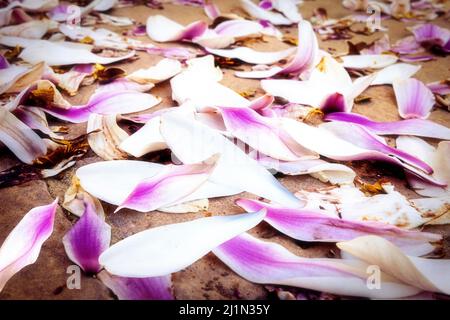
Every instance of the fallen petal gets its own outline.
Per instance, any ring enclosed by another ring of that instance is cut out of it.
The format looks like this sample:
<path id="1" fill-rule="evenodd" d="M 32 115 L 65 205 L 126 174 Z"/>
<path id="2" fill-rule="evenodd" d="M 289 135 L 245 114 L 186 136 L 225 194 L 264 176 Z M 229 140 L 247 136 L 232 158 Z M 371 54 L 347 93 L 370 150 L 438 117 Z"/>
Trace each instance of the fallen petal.
<path id="1" fill-rule="evenodd" d="M 429 88 L 425 84 L 418 80 L 410 77 L 410 79 L 398 81 L 394 81 L 393 86 L 397 102 L 399 114 L 402 118 L 407 119 L 415 118 L 424 119 L 428 117 L 432 108 L 436 102 L 433 94 Z"/>

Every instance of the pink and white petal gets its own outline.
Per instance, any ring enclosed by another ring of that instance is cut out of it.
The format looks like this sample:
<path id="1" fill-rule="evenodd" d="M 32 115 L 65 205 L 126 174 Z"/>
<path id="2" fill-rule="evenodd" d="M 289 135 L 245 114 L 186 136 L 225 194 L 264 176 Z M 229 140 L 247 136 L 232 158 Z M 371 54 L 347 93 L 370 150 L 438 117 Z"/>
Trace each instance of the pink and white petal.
<path id="1" fill-rule="evenodd" d="M 428 82 L 427 86 L 433 93 L 441 95 L 446 95 L 450 94 L 450 82 L 449 82 L 445 80 L 444 81 L 440 81 L 429 83 Z"/>
<path id="2" fill-rule="evenodd" d="M 286 161 L 292 161 L 302 159 L 318 158 L 316 154 L 300 146 L 287 134 L 272 121 L 268 118 L 263 117 L 250 108 L 243 108 L 221 107 L 219 109 L 222 115 L 226 129 L 234 136 L 247 144 L 254 149 L 259 151 L 273 158 Z"/>
<path id="3" fill-rule="evenodd" d="M 146 25 L 147 31 L 147 35 L 153 40 L 159 42 L 166 42 L 184 40 L 191 40 L 196 37 L 200 36 L 206 31 L 208 26 L 205 22 L 201 21 L 197 21 L 192 23 L 187 26 L 184 26 L 164 16 L 160 15 L 155 15 L 148 17 Z"/>
<path id="4" fill-rule="evenodd" d="M 236 47 L 232 49 L 217 49 L 205 48 L 205 50 L 214 55 L 228 58 L 232 58 L 241 60 L 248 63 L 255 64 L 273 64 L 281 60 L 285 59 L 296 51 L 295 47 L 279 51 L 266 52 L 258 51 L 245 47 Z"/>
<path id="5" fill-rule="evenodd" d="M 301 203 L 266 170 L 255 161 L 249 157 L 238 147 L 218 132 L 201 123 L 172 112 L 162 114 L 161 133 L 172 152 L 178 159 L 184 163 L 195 163 L 218 153 L 221 155 L 216 168 L 210 178 L 211 182 L 237 189 L 244 190 L 278 203 L 288 206 L 293 207 L 299 206 Z"/>
<path id="6" fill-rule="evenodd" d="M 52 233 L 57 206 L 57 199 L 54 202 L 48 205 L 36 207 L 32 209 L 27 213 L 6 238 L 0 249 L 0 291 L 3 289 L 7 281 L 24 267 L 33 263 L 37 260 L 43 243 L 49 238 Z"/>
<path id="7" fill-rule="evenodd" d="M 349 55 L 341 57 L 342 61 L 345 68 L 356 69 L 381 69 L 393 64 L 399 59 L 394 55 L 382 54 L 377 55 Z"/>
<path id="8" fill-rule="evenodd" d="M 108 272 L 114 275 L 125 277 L 153 277 L 164 276 L 182 270 L 202 257 L 221 244 L 252 228 L 262 221 L 265 215 L 264 210 L 259 212 L 236 215 L 217 216 L 197 219 L 188 222 L 166 225 L 150 229 L 137 233 L 114 244 L 101 255 L 99 260 Z"/>
<path id="9" fill-rule="evenodd" d="M 372 83 L 372 85 L 379 85 L 388 84 L 392 85 L 394 81 L 399 80 L 408 79 L 416 73 L 421 69 L 421 65 L 415 65 L 403 63 L 397 63 L 386 67 L 377 72 L 375 78 Z"/>
<path id="10" fill-rule="evenodd" d="M 213 20 L 221 15 L 218 6 L 212 2 L 206 2 L 203 6 L 204 11 L 206 15 L 207 15 L 209 19 Z"/>
<path id="11" fill-rule="evenodd" d="M 95 92 L 96 93 L 103 91 L 135 91 L 144 93 L 149 91 L 156 85 L 153 83 L 139 83 L 127 78 L 119 78 L 109 83 L 98 86 Z"/>
<path id="12" fill-rule="evenodd" d="M 98 261 L 99 255 L 109 247 L 111 239 L 111 227 L 95 211 L 94 207 L 89 203 L 85 201 L 85 208 L 84 212 L 80 218 L 76 223 L 62 239 L 66 253 L 71 261 L 75 262 L 78 265 L 87 273 L 94 274 L 100 271 L 101 267 Z"/>
<path id="13" fill-rule="evenodd" d="M 377 265 L 385 272 L 405 283 L 425 291 L 438 292 L 446 294 L 450 294 L 450 275 L 447 271 L 450 266 L 450 260 L 446 259 L 429 259 L 405 255 L 401 250 L 389 241 L 379 237 L 373 236 L 367 236 L 336 244 L 340 249 L 372 265 Z"/>
<path id="14" fill-rule="evenodd" d="M 417 42 L 423 45 L 437 45 L 441 47 L 444 47 L 450 39 L 450 30 L 431 23 L 427 23 L 416 27 L 411 30 Z"/>
<path id="15" fill-rule="evenodd" d="M 399 114 L 402 118 L 407 119 L 415 118 L 424 119 L 428 117 L 435 103 L 435 99 L 433 94 L 429 88 L 425 84 L 418 80 L 413 78 L 405 80 L 394 81 L 393 87 L 397 102 Z"/>
<path id="16" fill-rule="evenodd" d="M 367 278 L 366 265 L 352 261 L 333 259 L 300 258 L 278 244 L 262 241 L 245 233 L 230 240 L 213 250 L 213 253 L 229 267 L 243 278 L 255 283 L 284 285 L 309 289 L 347 296 L 357 296 L 373 298 L 395 298 L 413 295 L 421 291 L 410 286 L 402 284 L 393 278 L 383 275 L 383 280 L 380 290 L 369 290 L 366 283 Z"/>
<path id="17" fill-rule="evenodd" d="M 294 23 L 298 23 L 302 20 L 302 16 L 298 10 L 297 4 L 302 2 L 303 1 L 293 0 L 273 0 L 271 1 L 272 5 L 272 8 L 280 12 L 290 20 Z"/>
<path id="18" fill-rule="evenodd" d="M 373 121 L 364 116 L 354 113 L 350 113 L 336 112 L 338 113 L 327 114 L 324 119 L 330 121 L 339 121 L 353 123 L 363 126 L 378 135 L 409 135 L 439 139 L 450 140 L 450 129 L 442 125 L 428 120 L 418 119 L 410 119 L 398 121 L 386 122 L 381 122 Z"/>
<path id="19" fill-rule="evenodd" d="M 283 16 L 282 14 L 266 10 L 260 7 L 250 0 L 240 0 L 240 6 L 249 14 L 254 18 L 260 20 L 266 20 L 275 25 L 290 25 L 296 22 L 291 20 Z"/>
<path id="20" fill-rule="evenodd" d="M 165 59 L 160 60 L 156 65 L 146 69 L 139 69 L 133 72 L 127 76 L 127 79 L 143 84 L 152 83 L 158 83 L 166 80 L 171 78 L 180 72 L 181 72 L 182 68 L 181 64 L 178 60 L 170 59 Z"/>
<path id="21" fill-rule="evenodd" d="M 404 38 L 397 41 L 392 47 L 392 51 L 393 51 L 400 54 L 414 54 L 423 51 L 423 49 L 420 45 L 415 39 L 414 36 L 409 36 Z"/>
<path id="22" fill-rule="evenodd" d="M 170 275 L 156 277 L 140 278 L 136 278 L 113 276 L 103 269 L 97 276 L 103 284 L 107 286 L 117 297 L 120 300 L 174 300 L 173 292 L 173 285 Z"/>
<path id="23" fill-rule="evenodd" d="M 165 170 L 153 177 L 144 179 L 135 186 L 132 191 L 116 210 L 117 211 L 123 208 L 128 208 L 142 212 L 149 212 L 159 208 L 169 206 L 176 203 L 191 194 L 206 182 L 216 166 L 218 156 L 213 156 L 202 163 L 182 165 L 174 165 L 166 166 Z"/>
<path id="24" fill-rule="evenodd" d="M 35 159 L 46 154 L 47 152 L 47 146 L 44 140 L 39 137 L 33 130 L 21 121 L 12 113 L 4 108 L 0 108 L 0 141 L 24 163 L 32 164 Z"/>
<path id="25" fill-rule="evenodd" d="M 265 208 L 268 211 L 264 220 L 281 232 L 295 239 L 303 241 L 336 242 L 351 240 L 358 237 L 368 235 L 376 235 L 384 238 L 394 243 L 402 249 L 406 254 L 418 256 L 432 252 L 435 248 L 430 242 L 437 242 L 442 240 L 442 236 L 438 234 L 406 230 L 383 223 L 362 221 L 353 221 L 334 217 L 329 213 L 324 210 L 298 209 L 293 209 L 285 208 L 250 199 L 238 199 L 235 203 L 247 211 L 251 212 Z"/>

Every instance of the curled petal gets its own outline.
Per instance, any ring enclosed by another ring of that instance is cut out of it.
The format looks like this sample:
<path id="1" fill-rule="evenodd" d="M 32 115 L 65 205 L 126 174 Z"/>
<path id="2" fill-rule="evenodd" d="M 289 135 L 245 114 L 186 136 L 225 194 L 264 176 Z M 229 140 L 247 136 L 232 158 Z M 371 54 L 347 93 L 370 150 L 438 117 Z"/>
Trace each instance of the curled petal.
<path id="1" fill-rule="evenodd" d="M 41 39 L 49 30 L 57 27 L 57 24 L 55 22 L 48 20 L 33 20 L 17 25 L 11 26 L 7 26 L 0 29 L 0 35 L 14 36 L 26 38 Z"/>
<path id="2" fill-rule="evenodd" d="M 213 182 L 230 187 L 247 191 L 275 202 L 291 207 L 300 205 L 297 199 L 285 188 L 267 171 L 221 134 L 197 121 L 190 120 L 185 117 L 172 112 L 173 113 L 166 113 L 161 116 L 162 121 L 161 126 L 161 133 L 170 149 L 175 154 L 178 159 L 184 163 L 195 163 L 212 155 L 218 153 L 221 155 L 216 168 L 210 179 Z"/>
<path id="3" fill-rule="evenodd" d="M 87 126 L 88 138 L 88 142 L 92 150 L 100 157 L 105 160 L 123 159 L 127 156 L 118 147 L 124 140 L 128 138 L 128 134 L 116 124 L 116 114 L 107 115 L 103 115 L 92 113 L 89 117 Z"/>
<path id="4" fill-rule="evenodd" d="M 208 26 L 206 22 L 201 21 L 197 21 L 192 23 L 187 26 L 182 25 L 161 15 L 157 15 L 151 16 L 147 19 L 147 33 L 150 38 L 155 41 L 160 42 L 164 42 L 184 40 L 191 40 L 202 35 L 206 31 Z"/>
<path id="5" fill-rule="evenodd" d="M 325 116 L 325 120 L 338 121 L 353 123 L 360 125 L 379 135 L 411 135 L 439 139 L 450 140 L 450 129 L 429 120 L 415 119 L 411 119 L 399 121 L 385 122 L 381 122 L 373 121 L 361 115 L 353 113 L 346 113 L 339 112 L 335 113 L 332 113 Z"/>
<path id="6" fill-rule="evenodd" d="M 430 89 L 420 81 L 413 78 L 405 80 L 397 81 L 393 83 L 394 92 L 396 97 L 400 116 L 405 119 L 415 118 L 424 119 L 428 117 L 433 106 L 434 106 L 435 100 L 434 96 Z"/>
<path id="7" fill-rule="evenodd" d="M 265 212 L 262 211 L 248 214 L 217 216 L 199 219 L 187 222 L 167 225 L 149 229 L 133 235 L 113 245 L 102 254 L 99 261 L 110 274 L 126 277 L 151 277 L 162 276 L 182 270 L 208 253 L 213 249 L 225 242 L 255 226 L 264 218 Z"/>
<path id="8" fill-rule="evenodd" d="M 352 69 L 379 69 L 384 68 L 395 63 L 399 59 L 393 55 L 383 54 L 378 55 L 349 55 L 341 57 L 344 67 Z"/>
<path id="9" fill-rule="evenodd" d="M 272 12 L 264 9 L 260 7 L 250 0 L 240 0 L 240 4 L 243 9 L 253 17 L 260 20 L 266 20 L 276 25 L 290 25 L 296 22 L 291 20 L 278 13 Z"/>
<path id="10" fill-rule="evenodd" d="M 33 208 L 27 213 L 6 238 L 0 249 L 0 291 L 2 290 L 9 279 L 27 265 L 33 264 L 38 259 L 42 244 L 49 238 L 53 231 L 54 222 L 57 206 L 57 199 L 51 204 Z"/>
<path id="11" fill-rule="evenodd" d="M 166 58 L 160 61 L 154 66 L 147 69 L 140 69 L 133 72 L 126 78 L 143 84 L 150 83 L 158 83 L 166 80 L 173 77 L 177 74 L 182 71 L 181 63 L 176 60 Z"/>
<path id="12" fill-rule="evenodd" d="M 235 202 L 247 211 L 252 212 L 265 208 L 268 212 L 264 220 L 278 230 L 295 239 L 303 241 L 337 242 L 349 240 L 362 236 L 369 235 L 376 235 L 384 238 L 394 243 L 400 247 L 406 252 L 411 255 L 424 255 L 434 250 L 434 246 L 430 245 L 429 242 L 437 242 L 442 240 L 442 236 L 438 234 L 405 230 L 383 223 L 347 220 L 332 216 L 324 210 L 298 209 L 290 209 L 272 205 L 258 201 L 246 199 L 239 199 Z"/>
<path id="13" fill-rule="evenodd" d="M 98 260 L 101 253 L 109 247 L 111 239 L 111 228 L 95 211 L 95 210 L 90 203 L 85 203 L 85 210 L 81 217 L 77 222 L 63 238 L 63 243 L 67 254 L 71 261 L 75 262 L 77 264 L 87 273 L 98 273 L 101 269 Z"/>
<path id="14" fill-rule="evenodd" d="M 357 296 L 373 298 L 393 298 L 414 295 L 421 290 L 403 284 L 394 278 L 382 274 L 382 281 L 380 290 L 370 290 L 367 285 L 367 279 L 366 266 L 355 262 L 336 259 L 326 259 L 302 258 L 295 255 L 279 244 L 262 241 L 245 233 L 226 242 L 212 251 L 218 258 L 234 271 L 247 280 L 256 283 L 285 285 L 341 295 L 350 296 Z"/>
<path id="15" fill-rule="evenodd" d="M 115 210 L 117 211 L 123 208 L 129 208 L 143 212 L 148 212 L 163 207 L 171 205 L 193 193 L 197 189 L 209 178 L 216 165 L 217 157 L 214 156 L 203 163 L 187 165 L 167 166 L 164 171 L 157 175 L 143 180 L 139 182 L 121 205 Z"/>
<path id="16" fill-rule="evenodd" d="M 0 108 L 0 141 L 4 144 L 23 162 L 30 164 L 32 164 L 35 159 L 46 154 L 47 152 L 47 146 L 44 140 L 41 139 L 34 131 L 21 121 L 13 114 L 4 108 Z"/>
<path id="17" fill-rule="evenodd" d="M 419 26 L 415 28 L 413 28 L 412 32 L 414 36 L 416 41 L 422 45 L 430 46 L 436 45 L 440 47 L 444 47 L 450 39 L 450 30 L 431 23 L 427 23 Z"/>
<path id="18" fill-rule="evenodd" d="M 120 277 L 111 275 L 106 271 L 101 271 L 97 276 L 108 288 L 112 290 L 119 300 L 173 300 L 171 275 L 157 277 L 140 278 Z"/>
<path id="19" fill-rule="evenodd" d="M 373 236 L 365 236 L 350 241 L 338 243 L 337 246 L 342 250 L 370 264 L 379 266 L 381 270 L 393 276 L 402 282 L 421 289 L 425 291 L 438 292 L 450 294 L 450 275 L 447 271 L 450 266 L 450 260 L 438 259 L 429 259 L 405 255 L 402 251 L 389 241 L 379 237 Z"/>

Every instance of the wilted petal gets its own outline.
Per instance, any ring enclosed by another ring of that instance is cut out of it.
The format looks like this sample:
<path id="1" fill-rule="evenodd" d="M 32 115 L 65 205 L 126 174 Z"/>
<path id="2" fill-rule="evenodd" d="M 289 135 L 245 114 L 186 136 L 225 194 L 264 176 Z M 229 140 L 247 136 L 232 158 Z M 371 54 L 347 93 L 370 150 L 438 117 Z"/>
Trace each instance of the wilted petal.
<path id="1" fill-rule="evenodd" d="M 99 216 L 104 217 L 104 213 L 103 208 L 99 200 L 88 193 L 81 187 L 79 179 L 73 175 L 71 184 L 64 194 L 64 200 L 62 206 L 71 213 L 79 217 L 81 217 L 86 209 L 86 203 L 90 204 L 95 210 L 95 211 Z"/>
<path id="2" fill-rule="evenodd" d="M 434 93 L 440 95 L 446 95 L 450 94 L 450 81 L 446 80 L 442 80 L 444 81 L 440 81 L 429 83 L 428 82 L 427 87 Z"/>
<path id="3" fill-rule="evenodd" d="M 302 158 L 317 158 L 316 154 L 300 146 L 285 132 L 273 121 L 260 115 L 255 111 L 250 108 L 243 108 L 221 107 L 219 109 L 223 118 L 226 128 L 231 134 L 247 144 L 254 149 L 259 151 L 273 158 L 288 161 L 293 161 Z"/>
<path id="4" fill-rule="evenodd" d="M 359 296 L 373 298 L 391 298 L 408 296 L 416 294 L 421 290 L 400 283 L 397 279 L 382 274 L 382 280 L 380 290 L 370 290 L 367 285 L 367 274 L 365 265 L 354 262 L 336 259 L 315 258 L 300 258 L 278 244 L 262 241 L 247 234 L 243 234 L 226 242 L 212 251 L 223 262 L 234 271 L 247 280 L 256 283 L 285 285 L 348 296 Z"/>
<path id="5" fill-rule="evenodd" d="M 239 148 L 218 132 L 197 121 L 188 119 L 184 116 L 173 113 L 166 113 L 161 116 L 162 121 L 161 126 L 161 133 L 170 149 L 175 154 L 178 159 L 184 163 L 195 163 L 213 155 L 217 153 L 221 155 L 216 168 L 210 179 L 210 181 L 233 188 L 247 191 L 270 200 L 287 206 L 294 207 L 299 205 L 297 199 L 285 188 L 265 169 L 250 158 Z"/>
<path id="6" fill-rule="evenodd" d="M 407 256 L 398 248 L 393 244 L 382 238 L 374 236 L 365 236 L 350 241 L 338 243 L 337 246 L 342 250 L 370 264 L 379 266 L 381 270 L 391 275 L 405 283 L 425 291 L 438 292 L 450 294 L 450 274 L 447 272 L 450 267 L 450 260 L 440 259 L 428 259 L 424 258 Z"/>
<path id="7" fill-rule="evenodd" d="M 154 16 L 150 16 L 147 20 L 147 33 L 150 38 L 155 41 L 160 42 L 164 42 L 184 40 L 191 40 L 196 37 L 200 36 L 206 31 L 208 26 L 205 22 L 201 21 L 197 21 L 192 23 L 187 26 L 182 25 L 161 15 L 156 15 Z"/>
<path id="8" fill-rule="evenodd" d="M 13 36 L 28 38 L 39 39 L 43 37 L 49 30 L 57 27 L 57 24 L 55 22 L 48 20 L 34 20 L 17 25 L 0 28 L 0 35 Z"/>
<path id="9" fill-rule="evenodd" d="M 444 126 L 428 120 L 416 119 L 411 119 L 399 121 L 385 122 L 381 122 L 373 121 L 361 115 L 354 113 L 349 113 L 337 112 L 325 116 L 325 120 L 338 121 L 353 123 L 363 126 L 378 135 L 411 135 L 439 139 L 450 140 L 450 129 Z"/>
<path id="10" fill-rule="evenodd" d="M 103 159 L 107 160 L 124 159 L 128 156 L 118 148 L 123 141 L 128 138 L 128 134 L 116 124 L 116 114 L 107 115 L 103 115 L 92 113 L 89 117 L 87 126 L 88 138 L 88 142 L 92 150 Z"/>
<path id="11" fill-rule="evenodd" d="M 121 56 L 115 57 L 106 57 L 95 54 L 90 51 L 94 48 L 91 45 L 61 41 L 54 41 L 30 39 L 6 36 L 2 36 L 0 39 L 0 43 L 7 46 L 14 47 L 18 45 L 24 48 L 18 57 L 31 64 L 36 64 L 43 61 L 50 66 L 68 65 L 94 63 L 104 64 L 108 64 L 127 59 L 135 55 L 135 51 L 131 51 Z"/>
<path id="12" fill-rule="evenodd" d="M 52 204 L 36 207 L 32 209 L 27 213 L 6 238 L 0 249 L 0 291 L 2 290 L 9 279 L 26 266 L 34 263 L 38 257 L 43 243 L 49 238 L 52 233 L 57 206 L 57 199 Z"/>
<path id="13" fill-rule="evenodd" d="M 394 91 L 398 106 L 398 110 L 401 117 L 405 119 L 416 118 L 424 119 L 428 117 L 433 106 L 434 106 L 435 100 L 434 96 L 430 89 L 425 84 L 418 80 L 413 78 L 405 80 L 395 81 L 393 84 Z"/>
<path id="14" fill-rule="evenodd" d="M 94 274 L 100 271 L 101 267 L 98 261 L 99 255 L 109 247 L 111 239 L 111 228 L 104 220 L 104 218 L 100 217 L 90 203 L 85 203 L 85 210 L 81 217 L 65 236 L 63 238 L 63 243 L 67 254 L 70 259 L 82 268 L 85 272 Z"/>
<path id="15" fill-rule="evenodd" d="M 384 68 L 395 63 L 398 59 L 395 55 L 382 54 L 379 55 L 349 55 L 341 57 L 343 64 L 344 68 L 357 69 L 379 69 Z"/>
<path id="16" fill-rule="evenodd" d="M 413 28 L 412 32 L 414 36 L 416 41 L 422 45 L 427 46 L 431 46 L 436 45 L 440 47 L 444 47 L 450 39 L 450 30 L 431 23 L 427 23 L 414 28 Z"/>
<path id="17" fill-rule="evenodd" d="M 191 194 L 203 184 L 209 177 L 215 168 L 217 157 L 213 156 L 212 158 L 208 159 L 203 163 L 186 165 L 176 165 L 166 166 L 164 171 L 150 178 L 144 179 L 138 183 L 125 200 L 116 210 L 117 211 L 123 208 L 129 208 L 143 212 L 149 212 L 159 208 L 172 205 Z"/>
<path id="18" fill-rule="evenodd" d="M 47 146 L 44 140 L 43 140 L 31 129 L 10 112 L 2 107 L 0 110 L 0 141 L 4 144 L 23 162 L 30 164 L 32 164 L 35 159 L 46 154 L 47 152 Z"/>
<path id="19" fill-rule="evenodd" d="M 106 271 L 101 271 L 97 276 L 103 284 L 104 284 L 117 296 L 119 300 L 173 300 L 171 275 L 158 277 L 140 278 L 120 277 L 111 275 Z"/>
<path id="20" fill-rule="evenodd" d="M 129 79 L 135 81 L 139 83 L 158 83 L 166 80 L 173 77 L 177 74 L 182 71 L 181 63 L 176 60 L 166 58 L 160 61 L 154 66 L 147 69 L 140 69 L 133 72 L 126 77 Z"/>
<path id="21" fill-rule="evenodd" d="M 408 180 L 417 193 L 424 196 L 444 196 L 449 194 L 450 190 L 450 168 L 449 164 L 450 154 L 450 141 L 441 141 L 436 148 L 419 138 L 415 137 L 403 136 L 396 139 L 397 148 L 406 152 L 417 154 L 417 156 L 433 168 L 433 176 L 436 180 L 445 182 L 446 186 L 440 187 L 431 185 L 425 181 L 416 179 L 418 177 L 407 176 Z"/>
<path id="22" fill-rule="evenodd" d="M 133 235 L 113 245 L 100 256 L 100 262 L 110 274 L 127 277 L 151 277 L 162 276 L 182 270 L 202 257 L 221 244 L 257 225 L 264 217 L 265 211 L 236 215 L 217 216 L 199 219 L 187 222 L 167 225 L 149 229 Z"/>
<path id="23" fill-rule="evenodd" d="M 376 73 L 376 76 L 371 85 L 393 84 L 394 81 L 399 80 L 408 79 L 420 70 L 421 66 L 419 65 L 415 65 L 403 63 L 397 63 L 382 69 Z"/>
<path id="24" fill-rule="evenodd" d="M 281 232 L 295 239 L 303 241 L 336 242 L 350 240 L 361 236 L 370 235 L 375 235 L 380 236 L 394 243 L 404 251 L 411 255 L 424 255 L 434 250 L 434 247 L 428 242 L 437 242 L 442 240 L 442 236 L 437 234 L 415 231 L 404 230 L 384 223 L 346 220 L 334 217 L 324 210 L 298 209 L 290 209 L 272 205 L 258 201 L 247 199 L 238 199 L 235 203 L 249 212 L 260 210 L 264 208 L 268 211 L 264 220 Z"/>

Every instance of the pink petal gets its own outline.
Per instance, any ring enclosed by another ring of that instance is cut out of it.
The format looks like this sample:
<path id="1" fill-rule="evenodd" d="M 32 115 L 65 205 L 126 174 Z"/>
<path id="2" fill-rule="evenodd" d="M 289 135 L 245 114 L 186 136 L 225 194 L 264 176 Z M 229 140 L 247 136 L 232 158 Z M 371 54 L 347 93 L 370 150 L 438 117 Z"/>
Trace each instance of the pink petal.
<path id="1" fill-rule="evenodd" d="M 99 255 L 109 247 L 111 239 L 111 228 L 95 211 L 91 203 L 85 202 L 85 209 L 83 215 L 71 229 L 63 238 L 63 243 L 67 254 L 70 259 L 81 267 L 85 272 L 94 274 L 100 271 L 101 267 L 98 261 Z"/>
<path id="2" fill-rule="evenodd" d="M 412 78 L 406 80 L 394 81 L 393 87 L 397 102 L 400 116 L 405 119 L 417 118 L 424 119 L 428 117 L 432 108 L 436 102 L 433 94 L 429 88 L 419 80 Z"/>
<path id="3" fill-rule="evenodd" d="M 374 133 L 380 135 L 410 135 L 433 138 L 437 139 L 450 140 L 450 129 L 429 120 L 415 119 L 387 122 L 379 122 L 373 121 L 361 115 L 353 113 L 343 113 L 339 112 L 326 115 L 324 120 L 333 121 L 340 121 L 358 124 L 370 130 Z"/>
<path id="4" fill-rule="evenodd" d="M 262 202 L 248 199 L 238 199 L 235 203 L 249 212 L 257 211 L 264 208 L 268 211 L 264 220 L 281 232 L 295 239 L 303 241 L 336 242 L 349 240 L 366 235 L 377 235 L 385 238 L 394 243 L 410 255 L 424 255 L 434 250 L 434 246 L 430 245 L 429 242 L 437 242 L 441 240 L 442 236 L 438 234 L 405 230 L 388 224 L 373 222 L 361 222 L 337 218 L 324 210 L 298 209 L 292 209 L 276 206 Z"/>
<path id="5" fill-rule="evenodd" d="M 450 82 L 443 80 L 445 81 L 440 81 L 429 83 L 428 82 L 427 86 L 433 93 L 441 95 L 446 95 L 450 94 Z"/>
<path id="6" fill-rule="evenodd" d="M 212 2 L 206 2 L 203 7 L 205 13 L 208 17 L 209 18 L 213 20 L 218 17 L 220 16 L 220 11 L 218 7 Z"/>
<path id="7" fill-rule="evenodd" d="M 143 212 L 147 212 L 176 203 L 177 201 L 186 197 L 191 194 L 201 186 L 208 179 L 215 167 L 218 158 L 214 156 L 203 163 L 184 165 L 176 165 L 168 166 L 160 173 L 155 176 L 142 180 L 133 190 L 126 199 L 116 210 L 116 212 L 124 207 Z"/>
<path id="8" fill-rule="evenodd" d="M 2 290 L 9 279 L 27 265 L 33 264 L 38 259 L 42 244 L 49 238 L 53 231 L 54 220 L 57 207 L 57 199 L 52 204 L 36 207 L 30 210 L 10 233 L 3 243 L 0 249 L 0 291 Z"/>
<path id="9" fill-rule="evenodd" d="M 416 41 L 423 45 L 431 46 L 436 45 L 442 47 L 444 47 L 450 39 L 450 30 L 436 25 L 434 24 L 428 23 L 417 27 L 412 30 Z"/>
<path id="10" fill-rule="evenodd" d="M 366 267 L 353 267 L 349 261 L 335 259 L 326 259 L 302 258 L 297 256 L 278 244 L 262 241 L 245 233 L 226 242 L 213 250 L 213 253 L 229 267 L 238 274 L 249 281 L 257 283 L 285 285 L 350 296 L 377 297 L 390 298 L 407 296 L 417 294 L 419 290 L 400 283 L 393 279 L 385 279 L 382 284 L 380 290 L 372 290 L 368 289 L 366 281 L 367 280 Z"/>
<path id="11" fill-rule="evenodd" d="M 102 271 L 97 276 L 108 288 L 112 290 L 119 300 L 173 300 L 171 276 L 152 277 L 146 278 L 138 278 L 122 277 L 111 275 L 106 271 Z"/>
<path id="12" fill-rule="evenodd" d="M 207 30 L 208 26 L 206 22 L 202 21 L 197 21 L 185 26 L 182 25 L 161 15 L 156 15 L 154 16 L 150 16 L 147 21 L 147 33 L 150 38 L 155 41 L 160 42 L 166 42 L 184 40 L 191 40 L 202 35 Z"/>
<path id="13" fill-rule="evenodd" d="M 419 43 L 417 42 L 413 36 L 409 36 L 404 38 L 397 41 L 392 47 L 392 51 L 393 51 L 400 54 L 412 54 L 417 53 L 423 50 Z"/>
<path id="14" fill-rule="evenodd" d="M 226 127 L 229 132 L 242 141 L 246 143 L 254 149 L 259 151 L 276 159 L 291 161 L 297 160 L 304 157 L 309 158 L 316 158 L 315 154 L 297 144 L 292 138 L 269 119 L 262 116 L 250 108 L 243 108 L 221 107 L 220 110 Z"/>

